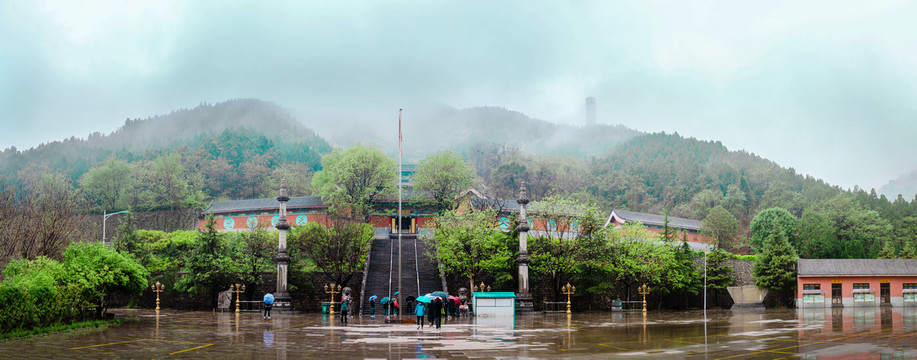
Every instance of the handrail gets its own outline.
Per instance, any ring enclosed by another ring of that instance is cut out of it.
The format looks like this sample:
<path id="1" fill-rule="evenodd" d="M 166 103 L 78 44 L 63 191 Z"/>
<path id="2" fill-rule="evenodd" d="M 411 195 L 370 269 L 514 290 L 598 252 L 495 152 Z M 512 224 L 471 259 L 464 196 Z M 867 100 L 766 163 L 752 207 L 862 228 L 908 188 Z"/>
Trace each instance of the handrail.
<path id="1" fill-rule="evenodd" d="M 420 274 L 419 273 L 419 269 L 420 265 L 418 261 L 417 246 L 417 238 L 418 238 L 415 234 L 414 239 L 414 246 L 415 268 L 415 276 L 417 288 L 417 291 L 418 297 L 421 293 L 419 281 Z"/>
<path id="2" fill-rule="evenodd" d="M 363 311 L 362 305 L 363 306 L 365 299 L 365 292 L 368 274 L 371 259 L 372 247 L 374 241 L 375 243 L 375 236 L 371 241 L 370 245 L 365 262 L 364 267 L 363 277 L 361 285 L 361 290 L 360 301 L 358 307 L 359 311 L 357 313 L 362 315 Z"/>

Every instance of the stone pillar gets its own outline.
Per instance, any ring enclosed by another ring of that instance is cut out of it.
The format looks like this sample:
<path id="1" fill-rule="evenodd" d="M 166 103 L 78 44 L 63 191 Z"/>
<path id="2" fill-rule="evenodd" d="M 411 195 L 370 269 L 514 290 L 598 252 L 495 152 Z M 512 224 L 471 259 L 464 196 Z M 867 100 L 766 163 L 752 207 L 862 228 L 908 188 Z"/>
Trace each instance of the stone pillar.
<path id="1" fill-rule="evenodd" d="M 276 290 L 274 294 L 275 300 L 273 307 L 278 310 L 291 310 L 291 297 L 287 290 L 288 280 L 287 276 L 290 259 L 286 252 L 287 245 L 286 240 L 286 232 L 290 227 L 286 220 L 286 202 L 290 200 L 290 197 L 286 195 L 285 182 L 285 178 L 281 182 L 280 194 L 277 198 L 280 210 L 279 219 L 276 227 L 279 231 L 279 235 L 278 252 L 272 256 L 273 260 L 277 263 L 277 273 Z"/>
<path id="2" fill-rule="evenodd" d="M 516 260 L 518 264 L 518 291 L 515 299 L 517 312 L 530 312 L 534 310 L 534 305 L 532 297 L 529 291 L 529 283 L 528 264 L 530 260 L 527 249 L 527 233 L 530 229 L 526 217 L 526 206 L 529 202 L 524 180 L 520 188 L 519 198 L 517 200 L 520 206 L 520 212 L 519 223 L 516 229 L 520 232 L 519 254 Z"/>

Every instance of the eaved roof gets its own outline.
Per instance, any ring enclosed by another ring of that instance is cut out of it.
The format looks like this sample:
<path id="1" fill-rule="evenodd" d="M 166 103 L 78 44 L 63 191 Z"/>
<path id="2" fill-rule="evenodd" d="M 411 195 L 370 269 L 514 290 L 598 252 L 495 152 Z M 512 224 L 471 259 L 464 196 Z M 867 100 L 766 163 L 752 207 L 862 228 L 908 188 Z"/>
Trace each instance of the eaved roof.
<path id="1" fill-rule="evenodd" d="M 913 259 L 797 259 L 797 272 L 799 276 L 917 276 L 917 260 Z"/>
<path id="2" fill-rule="evenodd" d="M 638 221 L 645 225 L 665 226 L 665 215 L 660 215 L 652 214 L 628 211 L 624 210 L 614 209 L 605 224 L 606 227 L 613 222 L 615 218 L 623 221 L 621 222 Z M 702 225 L 702 221 L 668 216 L 668 219 L 670 227 L 682 229 L 695 230 L 700 230 Z"/>
<path id="3" fill-rule="evenodd" d="M 207 208 L 202 210 L 202 214 L 206 214 L 212 211 L 215 214 L 221 214 L 241 212 L 262 211 L 279 211 L 279 201 L 275 198 L 260 198 L 256 199 L 221 201 L 214 202 Z M 291 197 L 287 204 L 287 209 L 308 208 L 319 208 L 327 206 L 322 202 L 321 197 L 311 196 L 305 196 L 301 197 Z"/>

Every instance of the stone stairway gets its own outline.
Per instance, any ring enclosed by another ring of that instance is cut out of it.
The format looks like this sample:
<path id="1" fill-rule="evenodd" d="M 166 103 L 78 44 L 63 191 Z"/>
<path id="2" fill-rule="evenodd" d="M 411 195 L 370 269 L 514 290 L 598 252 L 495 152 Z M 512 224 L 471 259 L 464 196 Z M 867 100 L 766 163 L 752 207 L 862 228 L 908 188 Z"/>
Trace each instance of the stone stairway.
<path id="1" fill-rule="evenodd" d="M 402 234 L 402 254 L 403 258 L 401 284 L 403 291 L 402 300 L 408 296 L 416 296 L 443 289 L 436 262 L 425 255 L 427 247 L 415 234 Z M 362 314 L 369 314 L 368 299 L 375 294 L 379 299 L 389 296 L 398 290 L 398 234 L 391 234 L 388 239 L 374 239 L 372 244 L 368 270 L 366 276 L 366 282 L 362 310 Z M 382 315 L 382 306 L 377 302 L 377 314 Z M 391 275 L 391 292 L 389 292 L 389 281 Z M 416 244 L 416 262 L 415 259 L 415 242 Z"/>

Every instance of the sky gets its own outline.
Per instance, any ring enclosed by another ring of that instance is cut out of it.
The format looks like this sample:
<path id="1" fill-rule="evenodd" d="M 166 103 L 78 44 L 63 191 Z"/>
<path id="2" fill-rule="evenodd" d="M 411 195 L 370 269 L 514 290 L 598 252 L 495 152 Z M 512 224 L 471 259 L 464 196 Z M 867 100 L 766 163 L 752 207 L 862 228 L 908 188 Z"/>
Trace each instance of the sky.
<path id="1" fill-rule="evenodd" d="M 181 109 L 238 98 L 257 98 L 274 102 L 299 114 L 361 117 L 371 121 L 392 121 L 398 109 L 442 104 L 450 107 L 498 106 L 551 122 L 583 125 L 585 97 L 596 97 L 598 123 L 619 124 L 644 132 L 663 132 L 721 142 L 731 150 L 744 150 L 845 188 L 875 188 L 917 168 L 917 57 L 917 3 L 905 1 L 359 1 L 21 1 L 0 1 L 0 127 L 0 150 L 13 146 L 22 150 L 52 141 L 115 131 L 128 118 L 144 118 Z"/>

